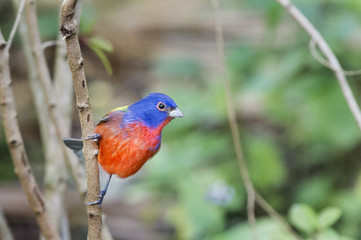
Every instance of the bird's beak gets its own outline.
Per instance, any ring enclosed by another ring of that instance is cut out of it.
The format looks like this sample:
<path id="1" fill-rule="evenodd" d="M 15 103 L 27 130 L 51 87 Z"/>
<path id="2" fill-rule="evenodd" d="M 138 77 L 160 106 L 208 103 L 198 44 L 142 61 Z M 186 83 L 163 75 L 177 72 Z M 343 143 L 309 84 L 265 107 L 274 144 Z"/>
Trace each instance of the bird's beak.
<path id="1" fill-rule="evenodd" d="M 177 108 L 172 109 L 169 113 L 169 116 L 172 117 L 176 118 L 180 118 L 184 117 L 183 113 Z"/>

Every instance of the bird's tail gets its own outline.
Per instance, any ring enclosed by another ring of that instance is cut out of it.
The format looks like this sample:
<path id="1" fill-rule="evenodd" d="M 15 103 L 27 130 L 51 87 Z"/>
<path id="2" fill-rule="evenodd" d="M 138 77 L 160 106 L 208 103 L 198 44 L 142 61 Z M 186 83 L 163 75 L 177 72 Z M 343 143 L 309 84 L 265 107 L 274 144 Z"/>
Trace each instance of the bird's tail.
<path id="1" fill-rule="evenodd" d="M 83 141 L 82 139 L 70 138 L 63 138 L 63 141 L 66 146 L 73 150 L 73 151 L 77 157 L 83 161 L 84 161 L 84 156 L 82 151 L 83 147 Z"/>

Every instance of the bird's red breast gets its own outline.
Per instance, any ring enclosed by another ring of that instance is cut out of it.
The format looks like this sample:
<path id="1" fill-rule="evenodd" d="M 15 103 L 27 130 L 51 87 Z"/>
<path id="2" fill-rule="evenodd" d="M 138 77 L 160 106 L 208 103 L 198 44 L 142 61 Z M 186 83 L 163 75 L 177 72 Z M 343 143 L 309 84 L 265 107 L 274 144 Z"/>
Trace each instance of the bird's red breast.
<path id="1" fill-rule="evenodd" d="M 161 144 L 161 132 L 163 128 L 171 119 L 171 118 L 165 120 L 164 123 L 156 128 L 152 128 L 145 125 L 140 121 L 135 121 L 128 123 L 122 123 L 123 113 L 118 113 L 111 116 L 104 121 L 99 123 L 95 128 L 95 132 L 101 135 L 99 143 L 99 151 L 98 160 L 103 169 L 110 174 L 115 174 L 122 178 L 128 177 L 136 173 L 145 163 L 149 159 L 157 153 Z"/>

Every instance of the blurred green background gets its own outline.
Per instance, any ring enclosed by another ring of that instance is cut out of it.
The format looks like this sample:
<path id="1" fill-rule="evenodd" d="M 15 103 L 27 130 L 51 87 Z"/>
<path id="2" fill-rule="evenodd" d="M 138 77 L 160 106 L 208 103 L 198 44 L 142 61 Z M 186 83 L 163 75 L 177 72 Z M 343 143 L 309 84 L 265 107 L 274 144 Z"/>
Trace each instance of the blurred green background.
<path id="1" fill-rule="evenodd" d="M 119 1 L 84 1 L 80 36 L 93 111 L 96 120 L 113 108 L 131 103 L 151 92 L 162 92 L 172 96 L 186 117 L 172 121 L 163 131 L 162 149 L 137 175 L 126 180 L 113 180 L 103 208 L 115 239 L 212 239 L 216 240 L 251 239 L 246 214 L 246 197 L 235 154 L 227 118 L 226 106 L 214 34 L 214 18 L 210 2 L 198 0 L 184 2 L 155 0 Z M 270 204 L 285 217 L 302 237 L 318 239 L 361 239 L 361 175 L 360 146 L 361 132 L 351 114 L 333 72 L 319 64 L 308 51 L 309 37 L 276 1 L 263 0 L 251 1 L 221 0 L 220 5 L 220 17 L 224 30 L 226 56 L 243 147 L 252 180 L 255 186 Z M 345 70 L 358 69 L 361 51 L 361 2 L 357 0 L 298 0 L 293 2 L 318 29 L 338 57 Z M 41 183 L 43 174 L 41 142 L 39 136 L 36 115 L 28 88 L 20 44 L 17 37 L 11 56 L 11 66 L 18 109 L 26 145 L 34 171 Z M 22 212 L 12 210 L 5 197 L 11 190 L 19 199 L 21 194 L 1 129 L 0 134 L 0 203 L 9 219 L 11 227 L 20 231 Z M 38 1 L 39 25 L 44 42 L 57 37 L 59 1 Z M 294 239 L 257 206 L 258 230 L 261 239 Z M 111 44 L 114 50 L 105 53 L 114 74 L 108 74 L 101 60 L 88 44 L 93 36 L 106 38 Z M 1 27 L 7 35 L 13 21 L 11 3 L 1 2 L 0 7 Z M 84 236 L 85 221 L 71 221 L 73 234 Z M 358 100 L 361 88 L 360 75 L 348 79 Z M 49 48 L 45 52 L 52 68 L 55 48 Z M 74 115 L 73 136 L 80 136 L 80 126 Z M 68 208 L 73 210 L 78 201 L 76 197 L 69 204 Z M 70 181 L 70 193 L 74 184 Z M 322 211 L 333 206 L 330 211 Z"/>

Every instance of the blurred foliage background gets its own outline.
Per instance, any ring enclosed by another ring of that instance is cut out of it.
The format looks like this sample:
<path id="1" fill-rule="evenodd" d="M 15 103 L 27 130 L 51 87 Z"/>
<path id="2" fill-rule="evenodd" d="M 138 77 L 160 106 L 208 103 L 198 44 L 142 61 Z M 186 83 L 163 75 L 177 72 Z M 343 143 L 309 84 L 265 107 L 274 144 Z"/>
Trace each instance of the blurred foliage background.
<path id="1" fill-rule="evenodd" d="M 164 92 L 173 98 L 185 115 L 184 119 L 172 121 L 163 132 L 162 150 L 135 176 L 125 180 L 113 180 L 103 208 L 115 239 L 212 239 L 216 240 L 251 239 L 246 216 L 246 197 L 233 147 L 228 121 L 214 35 L 214 15 L 209 1 L 195 0 L 189 2 L 152 0 L 122 1 L 110 0 L 105 2 L 95 1 L 84 1 L 81 25 L 81 40 L 95 120 L 114 108 L 131 103 L 150 92 Z M 220 15 L 224 30 L 226 54 L 244 151 L 254 185 L 276 210 L 283 214 L 302 237 L 322 239 L 361 239 L 361 178 L 360 147 L 361 133 L 347 106 L 333 72 L 315 61 L 308 50 L 309 37 L 275 1 L 264 0 L 250 1 L 221 0 Z M 360 26 L 361 2 L 356 0 L 322 0 L 304 1 L 292 1 L 319 30 L 339 58 L 344 69 L 359 69 L 361 31 Z M 31 101 L 19 40 L 17 39 L 10 58 L 19 115 L 27 149 L 39 183 L 43 178 L 42 152 L 35 111 Z M 27 233 L 37 231 L 28 207 L 14 209 L 13 202 L 23 198 L 15 176 L 2 129 L 0 135 L 0 202 L 12 228 Z M 38 1 L 39 24 L 44 41 L 56 39 L 58 28 L 58 13 L 59 1 Z M 258 230 L 261 239 L 294 239 L 257 206 Z M 74 210 L 79 204 L 70 179 L 68 207 L 73 236 L 85 236 L 86 227 L 83 214 Z M 0 2 L 0 24 L 6 36 L 13 22 L 12 6 L 9 2 Z M 103 66 L 104 58 L 94 51 L 94 37 L 107 39 L 101 43 L 108 63 Z M 357 98 L 361 92 L 360 76 L 348 77 Z M 74 115 L 73 136 L 80 137 L 80 126 Z M 55 48 L 48 48 L 46 52 L 51 69 Z M 112 75 L 106 72 L 111 65 Z"/>

